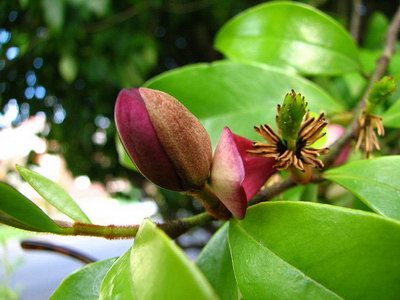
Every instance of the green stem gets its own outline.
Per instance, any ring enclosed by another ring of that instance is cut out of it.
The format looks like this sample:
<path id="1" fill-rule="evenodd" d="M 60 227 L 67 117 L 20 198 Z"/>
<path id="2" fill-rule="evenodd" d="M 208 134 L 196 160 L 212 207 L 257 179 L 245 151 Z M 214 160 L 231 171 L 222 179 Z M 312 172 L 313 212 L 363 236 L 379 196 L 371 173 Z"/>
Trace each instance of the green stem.
<path id="1" fill-rule="evenodd" d="M 135 237 L 139 229 L 139 225 L 104 225 L 106 226 L 101 225 L 89 224 L 77 222 L 72 224 L 63 222 L 58 222 L 58 223 L 62 229 L 58 234 L 72 236 L 85 236 L 100 237 L 108 239 L 131 239 Z M 182 234 L 193 227 L 204 225 L 215 219 L 210 214 L 206 213 L 202 213 L 197 215 L 156 225 L 171 237 L 174 238 Z"/>

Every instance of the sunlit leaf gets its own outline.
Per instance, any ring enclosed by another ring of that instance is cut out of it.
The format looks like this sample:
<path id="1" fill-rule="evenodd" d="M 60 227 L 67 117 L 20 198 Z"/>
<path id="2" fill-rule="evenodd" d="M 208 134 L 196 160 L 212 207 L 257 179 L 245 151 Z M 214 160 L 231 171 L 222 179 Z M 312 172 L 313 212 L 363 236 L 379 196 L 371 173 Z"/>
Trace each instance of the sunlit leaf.
<path id="1" fill-rule="evenodd" d="M 50 298 L 50 300 L 99 300 L 100 285 L 106 273 L 115 261 L 115 257 L 110 259 L 104 260 L 92 263 L 74 272 L 65 278 L 54 292 Z"/>
<path id="2" fill-rule="evenodd" d="M 246 10 L 232 19 L 219 31 L 215 41 L 215 48 L 231 59 L 247 62 L 251 61 L 260 62 L 289 69 L 302 74 L 340 74 L 355 71 L 360 71 L 360 66 L 357 49 L 351 37 L 341 25 L 329 16 L 316 9 L 304 4 L 285 2 L 275 2 L 260 5 Z"/>
<path id="3" fill-rule="evenodd" d="M 58 233 L 63 230 L 36 205 L 12 187 L 0 181 L 0 223 L 26 230 Z"/>
<path id="4" fill-rule="evenodd" d="M 233 220 L 230 225 L 229 240 L 237 282 L 244 299 L 396 299 L 400 293 L 400 261 L 398 255 L 400 251 L 400 223 L 394 220 L 382 217 L 376 214 L 333 206 L 304 202 L 285 202 L 266 203 L 251 207 L 243 221 Z"/>
<path id="5" fill-rule="evenodd" d="M 400 156 L 387 156 L 368 160 L 359 160 L 351 162 L 337 168 L 329 170 L 324 173 L 324 177 L 337 183 L 347 189 L 355 195 L 369 207 L 374 211 L 380 214 L 394 218 L 400 219 Z"/>
<path id="6" fill-rule="evenodd" d="M 151 221 L 146 220 L 141 226 L 135 240 L 133 247 L 119 259 L 110 269 L 106 275 L 101 286 L 100 299 L 144 299 L 148 300 L 165 299 L 217 299 L 216 295 L 208 282 L 198 268 L 185 255 L 166 234 L 159 229 Z"/>
<path id="7" fill-rule="evenodd" d="M 254 125 L 269 123 L 275 124 L 276 105 L 282 101 L 286 93 L 293 89 L 305 96 L 311 111 L 318 113 L 322 112 L 329 113 L 342 110 L 344 108 L 320 88 L 311 82 L 300 77 L 288 74 L 284 71 L 265 65 L 253 65 L 243 64 L 227 61 L 222 61 L 210 64 L 200 64 L 179 68 L 156 77 L 147 82 L 146 86 L 166 92 L 174 96 L 180 101 L 203 123 L 211 137 L 212 143 L 216 145 L 224 126 L 229 126 L 233 132 L 251 139 L 259 138 L 254 131 Z"/>
<path id="8" fill-rule="evenodd" d="M 35 172 L 21 166 L 16 167 L 20 174 L 41 196 L 48 202 L 56 208 L 61 212 L 68 216 L 75 221 L 86 223 L 90 223 L 89 219 L 74 200 L 71 197 L 68 193 L 57 184 L 53 182 L 47 178 Z"/>

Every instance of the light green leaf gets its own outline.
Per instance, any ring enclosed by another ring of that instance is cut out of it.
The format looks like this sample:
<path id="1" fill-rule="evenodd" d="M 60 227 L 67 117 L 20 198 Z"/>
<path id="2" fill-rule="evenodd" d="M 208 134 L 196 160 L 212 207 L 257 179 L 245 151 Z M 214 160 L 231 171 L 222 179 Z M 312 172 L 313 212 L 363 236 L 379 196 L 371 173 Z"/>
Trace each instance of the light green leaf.
<path id="1" fill-rule="evenodd" d="M 208 282 L 203 275 L 192 262 L 189 261 L 184 254 L 166 234 L 158 228 L 150 221 L 146 219 L 141 226 L 135 240 L 133 247 L 113 265 L 105 277 L 101 286 L 100 299 L 144 299 L 148 300 L 165 299 L 194 299 L 218 299 Z"/>
<path id="2" fill-rule="evenodd" d="M 116 259 L 114 258 L 104 260 L 92 263 L 74 272 L 64 279 L 61 283 L 57 288 L 50 298 L 50 300 L 95 300 L 99 299 L 99 292 L 101 283 L 106 273 L 109 269 Z"/>
<path id="3" fill-rule="evenodd" d="M 57 32 L 59 32 L 62 28 L 64 24 L 65 3 L 64 0 L 42 0 L 42 3 L 41 1 L 45 21 L 50 28 Z"/>
<path id="4" fill-rule="evenodd" d="M 278 2 L 258 5 L 243 12 L 224 25 L 217 35 L 215 43 L 216 49 L 221 51 L 224 55 L 231 59 L 248 62 L 259 62 L 281 67 L 303 74 L 323 74 L 328 75 L 340 74 L 353 71 L 360 71 L 360 66 L 357 49 L 351 37 L 342 26 L 329 16 L 310 6 L 298 3 L 284 2 Z"/>
<path id="5" fill-rule="evenodd" d="M 86 223 L 90 223 L 89 219 L 77 204 L 71 197 L 67 192 L 58 185 L 45 177 L 39 174 L 21 166 L 16 167 L 22 177 L 49 203 L 63 213 L 75 221 Z"/>
<path id="6" fill-rule="evenodd" d="M 251 207 L 243 221 L 233 220 L 230 225 L 229 239 L 236 278 L 244 299 L 392 299 L 396 299 L 400 293 L 400 222 L 371 213 L 333 206 L 306 202 L 270 202 Z"/>
<path id="7" fill-rule="evenodd" d="M 156 77 L 146 83 L 147 87 L 160 90 L 171 94 L 184 104 L 204 125 L 211 137 L 212 142 L 215 147 L 224 126 L 229 126 L 232 131 L 238 134 L 254 140 L 259 138 L 254 131 L 254 125 L 265 124 L 263 123 L 275 124 L 276 105 L 282 102 L 286 93 L 293 89 L 306 97 L 310 110 L 316 113 L 323 111 L 327 113 L 340 111 L 344 108 L 320 88 L 311 82 L 300 77 L 288 74 L 284 71 L 266 65 L 256 64 L 252 65 L 236 63 L 229 61 L 221 61 L 210 64 L 198 64 L 173 70 Z"/>
<path id="8" fill-rule="evenodd" d="M 132 300 L 136 299 L 134 296 L 132 278 L 132 273 L 131 258 L 132 249 L 129 249 L 126 253 L 119 257 L 117 261 L 114 263 L 106 274 L 101 284 L 99 300 L 117 299 L 124 300 Z"/>
<path id="9" fill-rule="evenodd" d="M 63 230 L 51 219 L 37 206 L 16 190 L 10 186 L 0 181 L 0 223 L 1 223 L 18 228 L 33 231 L 46 232 L 59 233 Z"/>
<path id="10" fill-rule="evenodd" d="M 74 57 L 69 54 L 67 54 L 62 56 L 59 62 L 59 71 L 64 80 L 69 83 L 73 82 L 76 78 L 78 73 L 78 64 Z"/>
<path id="11" fill-rule="evenodd" d="M 323 174 L 325 178 L 335 182 L 347 189 L 356 196 L 375 212 L 380 214 L 400 220 L 400 156 L 387 156 L 368 160 L 359 160 L 351 162 L 337 168 L 329 170 Z"/>
<path id="12" fill-rule="evenodd" d="M 213 236 L 202 251 L 197 260 L 197 264 L 200 269 L 214 288 L 221 300 L 230 300 L 239 299 L 238 287 L 234 276 L 230 251 L 229 252 L 228 237 L 229 223 L 225 223 Z"/>
<path id="13" fill-rule="evenodd" d="M 385 127 L 394 128 L 400 128 L 400 100 L 399 98 L 382 116 L 382 120 Z"/>

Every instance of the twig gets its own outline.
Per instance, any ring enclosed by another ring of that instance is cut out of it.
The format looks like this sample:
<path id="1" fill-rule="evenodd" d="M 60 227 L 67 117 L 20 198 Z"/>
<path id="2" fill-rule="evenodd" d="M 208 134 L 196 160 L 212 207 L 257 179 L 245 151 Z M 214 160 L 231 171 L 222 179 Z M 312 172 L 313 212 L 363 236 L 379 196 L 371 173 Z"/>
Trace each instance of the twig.
<path id="1" fill-rule="evenodd" d="M 39 250 L 43 251 L 44 250 L 62 254 L 76 259 L 86 264 L 88 264 L 96 261 L 97 260 L 87 255 L 77 251 L 64 246 L 56 245 L 52 243 L 38 241 L 26 240 L 21 242 L 21 248 L 28 250 Z"/>
<path id="2" fill-rule="evenodd" d="M 125 10 L 121 12 L 101 21 L 87 25 L 84 29 L 88 32 L 97 32 L 102 31 L 111 27 L 117 24 L 123 23 L 124 22 L 130 19 L 139 13 L 140 11 L 136 9 L 133 7 L 130 8 Z"/>
<path id="3" fill-rule="evenodd" d="M 362 0 L 353 0 L 353 4 L 351 20 L 350 28 L 350 32 L 355 42 L 358 43 L 360 30 L 361 18 L 361 10 L 363 5 Z"/>
<path id="4" fill-rule="evenodd" d="M 352 122 L 343 135 L 336 142 L 331 148 L 331 150 L 324 163 L 326 168 L 327 167 L 331 166 L 334 162 L 337 156 L 344 146 L 349 142 L 350 142 L 355 135 L 358 127 L 358 117 L 365 107 L 369 94 L 370 90 L 375 82 L 381 78 L 385 74 L 389 64 L 390 60 L 393 55 L 395 51 L 396 42 L 400 27 L 400 5 L 390 25 L 386 35 L 386 40 L 384 49 L 380 57 L 377 62 L 376 67 L 374 71 L 369 80 L 368 85 L 357 107 L 354 111 L 354 117 Z"/>
<path id="5" fill-rule="evenodd" d="M 62 227 L 62 231 L 57 234 L 61 235 L 84 236 L 91 236 L 100 237 L 108 239 L 131 239 L 135 237 L 140 225 L 119 226 L 113 225 L 98 225 L 82 223 L 77 222 L 73 224 L 59 221 L 58 224 Z M 205 225 L 216 219 L 207 212 L 205 212 L 186 218 L 174 220 L 164 223 L 157 224 L 158 227 L 168 234 L 171 238 L 175 238 L 186 232 L 192 228 Z M 250 206 L 258 203 L 267 201 L 286 190 L 298 184 L 290 178 L 272 185 L 268 187 L 253 198 L 249 205 Z M 310 182 L 319 182 L 324 179 L 315 175 Z"/>
<path id="6" fill-rule="evenodd" d="M 291 177 L 290 177 L 285 180 L 277 183 L 265 189 L 260 192 L 249 202 L 249 207 L 258 203 L 267 201 L 271 199 L 275 196 L 287 190 L 288 189 L 298 185 Z M 325 180 L 321 177 L 317 175 L 313 175 L 309 183 L 316 183 L 324 181 Z"/>

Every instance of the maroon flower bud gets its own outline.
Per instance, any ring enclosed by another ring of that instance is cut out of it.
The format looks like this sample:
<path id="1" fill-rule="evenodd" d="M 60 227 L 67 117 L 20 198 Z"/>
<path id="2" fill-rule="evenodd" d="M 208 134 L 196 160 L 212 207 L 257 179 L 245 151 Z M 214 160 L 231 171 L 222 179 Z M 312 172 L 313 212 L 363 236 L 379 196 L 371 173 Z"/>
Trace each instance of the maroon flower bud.
<path id="1" fill-rule="evenodd" d="M 118 95 L 115 107 L 115 119 L 118 132 L 125 149 L 138 169 L 147 179 L 164 188 L 176 191 L 184 191 L 201 189 L 209 175 L 212 158 L 212 149 L 210 139 L 206 131 L 199 121 L 178 101 L 173 97 L 160 91 L 144 88 L 123 89 Z"/>
<path id="2" fill-rule="evenodd" d="M 214 158 L 211 173 L 211 183 L 213 190 L 216 195 L 229 211 L 236 217 L 240 219 L 244 218 L 248 202 L 261 188 L 264 184 L 276 171 L 273 167 L 275 162 L 273 158 L 257 157 L 251 155 L 247 153 L 252 147 L 253 143 L 249 140 L 240 136 L 233 134 L 228 127 L 224 127 L 223 131 L 214 154 Z"/>

